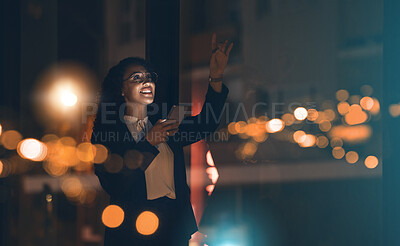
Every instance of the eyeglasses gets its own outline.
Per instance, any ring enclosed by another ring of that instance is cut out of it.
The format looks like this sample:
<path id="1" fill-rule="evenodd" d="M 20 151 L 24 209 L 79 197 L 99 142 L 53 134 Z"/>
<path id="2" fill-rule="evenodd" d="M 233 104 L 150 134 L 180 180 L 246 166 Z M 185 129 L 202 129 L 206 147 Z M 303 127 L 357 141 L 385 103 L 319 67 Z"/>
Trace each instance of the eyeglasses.
<path id="1" fill-rule="evenodd" d="M 129 80 L 135 83 L 143 83 L 147 81 L 156 83 L 158 79 L 158 74 L 154 72 L 149 73 L 137 72 L 133 72 L 128 78 L 122 81 L 126 81 Z"/>

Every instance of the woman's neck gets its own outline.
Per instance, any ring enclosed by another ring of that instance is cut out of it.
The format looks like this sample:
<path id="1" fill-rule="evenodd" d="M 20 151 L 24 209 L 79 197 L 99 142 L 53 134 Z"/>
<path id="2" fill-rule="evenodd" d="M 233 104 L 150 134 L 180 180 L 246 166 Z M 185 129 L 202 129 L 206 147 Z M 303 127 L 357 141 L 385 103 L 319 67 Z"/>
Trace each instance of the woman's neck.
<path id="1" fill-rule="evenodd" d="M 135 103 L 128 103 L 127 106 L 126 113 L 125 115 L 133 116 L 139 119 L 144 119 L 147 115 L 147 105 Z"/>

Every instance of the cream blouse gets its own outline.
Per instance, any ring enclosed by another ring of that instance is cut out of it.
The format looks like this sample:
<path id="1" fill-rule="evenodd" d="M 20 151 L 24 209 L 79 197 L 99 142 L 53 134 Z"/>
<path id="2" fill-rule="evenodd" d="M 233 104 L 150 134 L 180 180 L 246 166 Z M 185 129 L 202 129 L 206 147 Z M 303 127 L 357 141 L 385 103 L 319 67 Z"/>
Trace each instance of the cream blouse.
<path id="1" fill-rule="evenodd" d="M 155 146 L 159 151 L 159 153 L 151 163 L 145 171 L 146 186 L 147 192 L 147 200 L 153 200 L 161 197 L 166 196 L 172 199 L 176 199 L 174 180 L 174 155 L 167 143 L 163 142 Z M 147 116 L 142 120 L 132 116 L 125 115 L 124 118 L 128 128 L 136 142 L 146 135 L 144 134 L 149 131 L 153 127 Z"/>

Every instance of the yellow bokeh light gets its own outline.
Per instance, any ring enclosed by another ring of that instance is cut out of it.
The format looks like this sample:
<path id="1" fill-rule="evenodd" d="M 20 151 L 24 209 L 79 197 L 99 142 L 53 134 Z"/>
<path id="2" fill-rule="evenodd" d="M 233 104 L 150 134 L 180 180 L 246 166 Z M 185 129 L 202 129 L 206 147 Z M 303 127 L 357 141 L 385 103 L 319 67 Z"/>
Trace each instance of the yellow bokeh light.
<path id="1" fill-rule="evenodd" d="M 365 160 L 365 162 L 364 163 L 367 168 L 372 169 L 377 167 L 379 163 L 379 161 L 377 157 L 373 156 L 368 156 Z"/>
<path id="2" fill-rule="evenodd" d="M 337 105 L 337 109 L 339 113 L 339 114 L 344 115 L 348 113 L 350 108 L 350 107 L 349 103 L 345 102 L 341 102 Z"/>
<path id="3" fill-rule="evenodd" d="M 346 153 L 345 158 L 348 163 L 353 164 L 357 162 L 359 158 L 359 156 L 357 152 L 353 151 L 350 151 Z"/>
<path id="4" fill-rule="evenodd" d="M 338 101 L 344 101 L 348 99 L 349 97 L 349 92 L 347 90 L 341 89 L 342 90 L 338 90 L 336 93 L 336 97 Z"/>
<path id="5" fill-rule="evenodd" d="M 136 221 L 136 228 L 139 233 L 143 235 L 150 235 L 154 233 L 158 228 L 159 224 L 159 220 L 157 216 L 157 215 L 152 212 L 148 211 L 143 211 L 138 217 Z"/>
<path id="6" fill-rule="evenodd" d="M 285 113 L 282 117 L 282 121 L 283 120 L 286 126 L 290 126 L 293 125 L 296 120 L 293 115 L 293 114 L 286 113 L 286 115 Z"/>
<path id="7" fill-rule="evenodd" d="M 317 120 L 317 119 L 319 115 L 318 111 L 315 109 L 310 109 L 309 108 L 308 113 L 307 119 L 310 121 L 314 121 Z"/>
<path id="8" fill-rule="evenodd" d="M 300 143 L 304 141 L 305 139 L 306 133 L 303 131 L 299 130 L 295 132 L 294 132 L 293 136 L 293 140 L 297 143 Z"/>
<path id="9" fill-rule="evenodd" d="M 294 110 L 294 116 L 296 119 L 301 121 L 302 120 L 306 119 L 308 114 L 307 110 L 303 107 L 299 107 Z"/>
<path id="10" fill-rule="evenodd" d="M 360 103 L 361 107 L 365 110 L 371 110 L 373 108 L 374 104 L 374 100 L 370 97 L 363 97 L 360 101 Z"/>
<path id="11" fill-rule="evenodd" d="M 320 122 L 319 125 L 320 130 L 324 132 L 328 132 L 331 128 L 332 127 L 331 122 L 327 120 L 324 120 Z"/>
<path id="12" fill-rule="evenodd" d="M 0 159 L 0 176 L 2 174 L 4 165 L 2 161 Z"/>
<path id="13" fill-rule="evenodd" d="M 284 122 L 280 119 L 274 118 L 276 119 L 272 119 L 265 124 L 266 131 L 270 133 L 275 133 L 283 130 L 285 125 Z"/>
<path id="14" fill-rule="evenodd" d="M 43 163 L 43 167 L 44 169 L 49 175 L 57 177 L 63 175 L 68 171 L 68 167 L 65 165 L 61 164 L 56 161 L 52 160 L 48 160 Z"/>
<path id="15" fill-rule="evenodd" d="M 332 154 L 335 159 L 341 159 L 343 158 L 345 154 L 345 150 L 341 147 L 334 147 L 332 151 Z"/>
<path id="16" fill-rule="evenodd" d="M 2 133 L 2 125 L 0 123 L 0 137 Z"/>
<path id="17" fill-rule="evenodd" d="M 1 142 L 5 148 L 9 150 L 13 150 L 17 148 L 18 144 L 21 140 L 22 139 L 22 135 L 17 131 L 13 130 L 9 130 L 4 132 L 3 133 L 0 137 Z"/>
<path id="18" fill-rule="evenodd" d="M 29 159 L 35 161 L 42 161 L 46 158 L 47 152 L 47 146 L 43 143 L 35 139 L 31 138 L 27 139 L 25 139 L 18 144 L 18 148 L 17 149 L 18 153 L 22 158 Z"/>
<path id="19" fill-rule="evenodd" d="M 77 97 L 73 92 L 69 91 L 62 91 L 60 95 L 60 99 L 63 105 L 66 106 L 70 107 L 75 105 L 77 101 Z"/>
<path id="20" fill-rule="evenodd" d="M 122 224 L 124 220 L 125 214 L 122 208 L 116 205 L 108 205 L 104 210 L 102 214 L 102 221 L 104 225 L 110 228 L 114 228 L 118 227 Z"/>
<path id="21" fill-rule="evenodd" d="M 314 135 L 310 134 L 307 134 L 301 139 L 304 140 L 300 142 L 299 145 L 304 148 L 306 148 L 314 146 L 316 142 L 316 139 Z"/>
<path id="22" fill-rule="evenodd" d="M 324 148 L 328 146 L 329 142 L 328 138 L 324 136 L 318 136 L 316 140 L 316 145 L 320 148 Z"/>

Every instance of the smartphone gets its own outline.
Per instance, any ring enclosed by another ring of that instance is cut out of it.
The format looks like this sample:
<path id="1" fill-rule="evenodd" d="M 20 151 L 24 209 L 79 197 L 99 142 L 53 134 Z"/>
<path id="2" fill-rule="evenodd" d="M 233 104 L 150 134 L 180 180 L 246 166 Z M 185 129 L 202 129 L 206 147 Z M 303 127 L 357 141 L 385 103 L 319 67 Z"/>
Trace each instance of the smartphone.
<path id="1" fill-rule="evenodd" d="M 185 116 L 186 111 L 186 107 L 182 105 L 173 105 L 168 115 L 167 119 L 170 120 L 176 120 L 180 124 L 184 118 Z"/>

